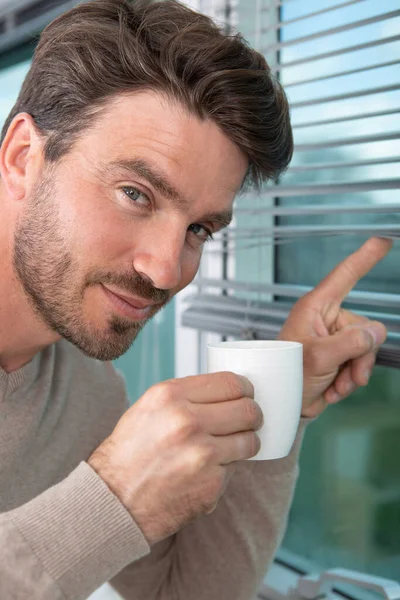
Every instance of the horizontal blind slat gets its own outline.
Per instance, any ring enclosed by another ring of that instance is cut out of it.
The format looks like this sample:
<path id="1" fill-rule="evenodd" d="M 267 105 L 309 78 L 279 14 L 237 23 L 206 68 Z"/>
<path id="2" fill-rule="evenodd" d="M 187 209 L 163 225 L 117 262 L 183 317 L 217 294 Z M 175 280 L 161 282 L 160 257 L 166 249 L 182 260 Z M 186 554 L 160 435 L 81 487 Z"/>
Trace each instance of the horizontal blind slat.
<path id="1" fill-rule="evenodd" d="M 377 94 L 380 93 L 385 93 L 398 90 L 400 89 L 400 84 L 393 84 L 385 86 L 380 86 L 373 88 L 368 88 L 361 90 L 346 93 L 327 96 L 300 101 L 290 103 L 291 108 L 297 108 L 338 101 L 356 98 L 364 96 Z"/>
<path id="2" fill-rule="evenodd" d="M 400 162 L 400 156 L 395 156 L 393 157 L 384 157 L 375 159 L 371 159 L 355 161 L 342 162 L 324 163 L 316 163 L 304 165 L 299 165 L 291 167 L 288 169 L 287 173 L 314 171 L 330 169 L 342 168 L 342 169 L 351 167 L 379 165 Z"/>
<path id="3" fill-rule="evenodd" d="M 380 63 L 369 65 L 363 67 L 359 67 L 355 69 L 346 70 L 325 75 L 291 82 L 283 83 L 285 88 L 297 86 L 305 84 L 327 80 L 333 78 L 355 74 L 372 70 L 400 64 L 400 60 L 393 60 Z"/>
<path id="4" fill-rule="evenodd" d="M 400 189 L 400 179 L 384 179 L 382 180 L 360 181 L 339 183 L 317 184 L 281 185 L 272 187 L 268 186 L 264 188 L 262 193 L 264 197 L 282 197 L 297 196 L 316 195 L 333 194 L 350 193 L 364 191 Z"/>
<path id="5" fill-rule="evenodd" d="M 193 293 L 185 298 L 185 302 L 189 307 L 197 310 L 208 309 L 213 309 L 216 313 L 221 311 L 223 312 L 242 313 L 244 320 L 247 317 L 256 317 L 260 316 L 285 321 L 293 305 L 280 301 L 265 301 L 261 302 L 254 300 L 249 300 L 232 296 L 218 296 L 214 294 L 195 294 Z M 392 332 L 400 333 L 400 316 L 368 310 L 355 310 L 354 313 L 367 317 L 372 320 L 381 320 Z"/>
<path id="6" fill-rule="evenodd" d="M 373 16 L 368 18 L 355 21 L 307 35 L 283 42 L 269 45 L 265 48 L 265 52 L 277 51 L 290 46 L 296 45 L 338 33 L 351 30 L 360 27 L 390 19 L 400 16 L 400 9 Z M 261 28 L 261 32 L 268 32 L 268 29 Z"/>
<path id="7" fill-rule="evenodd" d="M 329 140 L 322 142 L 308 143 L 295 143 L 295 151 L 303 151 L 312 150 L 320 148 L 328 148 L 348 145 L 369 143 L 399 139 L 400 139 L 400 131 L 395 131 L 391 133 L 381 133 L 364 136 L 347 137 L 347 138 Z"/>
<path id="8" fill-rule="evenodd" d="M 275 73 L 287 68 L 304 64 L 315 61 L 333 57 L 343 54 L 379 46 L 398 41 L 400 40 L 400 35 L 396 35 L 390 36 L 355 45 L 337 49 L 330 51 L 305 57 L 291 61 L 285 62 L 272 66 L 271 70 Z M 260 52 L 266 53 L 265 49 Z"/>
<path id="9" fill-rule="evenodd" d="M 235 208 L 235 214 L 241 214 L 245 213 L 252 214 L 268 214 L 276 216 L 288 216 L 319 215 L 342 214 L 369 214 L 380 213 L 384 214 L 391 213 L 400 213 L 400 204 L 386 205 L 347 205 L 331 205 L 317 206 L 313 205 L 293 206 L 286 207 L 282 206 L 266 207 L 240 208 Z"/>
<path id="10" fill-rule="evenodd" d="M 264 32 L 269 32 L 269 31 L 281 29 L 287 26 L 300 21 L 307 20 L 313 17 L 328 13 L 357 3 L 365 1 L 366 0 L 348 0 L 339 4 L 315 11 L 300 16 L 289 20 L 281 21 L 277 23 L 271 24 L 261 30 Z M 275 4 L 273 8 L 277 8 Z M 268 11 L 269 9 L 265 9 Z M 265 10 L 262 12 L 266 12 Z"/>
<path id="11" fill-rule="evenodd" d="M 225 290 L 233 290 L 271 294 L 278 296 L 294 298 L 299 298 L 313 289 L 312 287 L 299 285 L 278 284 L 256 283 L 215 279 L 211 278 L 197 277 L 195 283 L 199 288 L 208 287 Z M 400 294 L 379 293 L 375 292 L 352 291 L 346 298 L 345 303 L 354 304 L 385 307 L 397 311 L 400 307 Z"/>
<path id="12" fill-rule="evenodd" d="M 258 237 L 271 237 L 275 238 L 284 237 L 297 237 L 306 235 L 339 234 L 363 234 L 367 235 L 371 234 L 394 238 L 400 238 L 400 223 L 397 225 L 389 224 L 385 225 L 381 224 L 359 225 L 360 224 L 338 225 L 299 225 L 289 226 L 285 225 L 274 227 L 232 228 L 227 230 L 223 233 L 231 239 L 254 239 Z"/>
<path id="13" fill-rule="evenodd" d="M 214 313 L 207 308 L 203 309 L 190 306 L 182 315 L 182 326 L 191 327 L 203 331 L 207 331 L 243 339 L 275 339 L 277 336 L 283 324 L 285 318 L 263 319 L 253 319 L 244 311 L 240 314 L 234 315 L 221 312 Z M 387 339 L 380 349 L 377 356 L 377 364 L 384 366 L 396 368 L 400 368 L 400 335 L 390 332 Z"/>
<path id="14" fill-rule="evenodd" d="M 400 108 L 394 108 L 380 111 L 376 111 L 354 114 L 356 115 L 349 115 L 345 116 L 339 115 L 335 118 L 312 121 L 302 122 L 297 123 L 292 121 L 292 128 L 295 129 L 306 127 L 318 126 L 321 125 L 346 122 L 347 121 L 352 121 L 367 118 L 371 118 L 396 114 L 400 112 Z"/>

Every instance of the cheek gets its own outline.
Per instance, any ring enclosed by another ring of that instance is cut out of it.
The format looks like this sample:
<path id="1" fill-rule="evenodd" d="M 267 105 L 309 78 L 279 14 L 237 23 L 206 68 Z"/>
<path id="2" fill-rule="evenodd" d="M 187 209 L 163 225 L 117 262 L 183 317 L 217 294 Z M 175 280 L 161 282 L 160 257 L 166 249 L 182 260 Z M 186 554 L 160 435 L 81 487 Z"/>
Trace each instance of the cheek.
<path id="1" fill-rule="evenodd" d="M 84 250 L 90 262 L 100 266 L 103 266 L 121 258 L 124 254 L 129 255 L 131 244 L 124 237 L 120 224 L 114 224 L 109 218 L 106 222 L 82 224 L 80 235 L 80 245 Z"/>
<path id="2" fill-rule="evenodd" d="M 133 232 L 132 222 L 122 217 L 109 203 L 100 201 L 100 196 L 92 193 L 80 187 L 69 191 L 64 197 L 61 218 L 61 223 L 70 240 L 73 248 L 77 255 L 78 260 L 84 260 L 91 264 L 102 266 L 120 258 L 131 250 L 134 237 Z"/>

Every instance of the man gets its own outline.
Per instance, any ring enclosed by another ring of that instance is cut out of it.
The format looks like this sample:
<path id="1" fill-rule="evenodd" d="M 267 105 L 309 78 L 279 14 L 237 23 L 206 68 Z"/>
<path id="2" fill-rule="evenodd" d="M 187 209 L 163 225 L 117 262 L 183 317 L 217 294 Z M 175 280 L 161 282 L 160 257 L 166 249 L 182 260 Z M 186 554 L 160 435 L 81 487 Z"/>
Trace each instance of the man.
<path id="1" fill-rule="evenodd" d="M 291 455 L 279 461 L 245 462 L 258 451 L 262 415 L 250 381 L 230 372 L 171 380 L 150 388 L 129 411 L 123 383 L 108 361 L 125 353 L 147 320 L 195 277 L 205 240 L 230 222 L 233 199 L 242 186 L 277 176 L 291 161 L 292 143 L 286 95 L 273 79 L 264 60 L 237 36 L 226 37 L 207 19 L 173 2 L 154 4 L 146 10 L 122 0 L 95 0 L 79 6 L 54 21 L 44 32 L 17 102 L 4 127 L 0 157 L 1 246 L 0 313 L 0 598 L 83 599 L 107 580 L 127 599 L 248 600 L 253 596 L 282 537 L 297 474 L 297 462 L 304 425 L 328 405 L 368 382 L 378 348 L 387 335 L 384 326 L 340 309 L 341 302 L 356 282 L 389 252 L 390 242 L 374 238 L 332 272 L 314 291 L 297 302 L 279 337 L 303 342 L 305 356 L 303 417 Z"/>

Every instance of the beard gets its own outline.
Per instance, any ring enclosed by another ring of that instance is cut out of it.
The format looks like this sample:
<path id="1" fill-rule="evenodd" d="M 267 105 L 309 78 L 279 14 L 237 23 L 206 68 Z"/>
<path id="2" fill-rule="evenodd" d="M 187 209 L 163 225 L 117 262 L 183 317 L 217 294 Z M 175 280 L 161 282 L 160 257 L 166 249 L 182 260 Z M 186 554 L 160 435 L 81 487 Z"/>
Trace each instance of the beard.
<path id="1" fill-rule="evenodd" d="M 55 200 L 57 192 L 48 172 L 36 185 L 26 211 L 17 226 L 14 239 L 13 258 L 14 271 L 36 315 L 52 330 L 76 346 L 87 356 L 104 361 L 115 360 L 128 350 L 147 321 L 134 322 L 116 315 L 109 316 L 105 327 L 97 327 L 84 312 L 84 295 L 89 288 L 105 284 L 112 284 L 122 290 L 158 304 L 157 311 L 170 300 L 168 291 L 155 288 L 145 280 L 135 273 L 116 273 L 99 269 L 93 269 L 84 276 L 79 276 L 81 269 L 77 256 L 72 252 L 60 221 Z"/>

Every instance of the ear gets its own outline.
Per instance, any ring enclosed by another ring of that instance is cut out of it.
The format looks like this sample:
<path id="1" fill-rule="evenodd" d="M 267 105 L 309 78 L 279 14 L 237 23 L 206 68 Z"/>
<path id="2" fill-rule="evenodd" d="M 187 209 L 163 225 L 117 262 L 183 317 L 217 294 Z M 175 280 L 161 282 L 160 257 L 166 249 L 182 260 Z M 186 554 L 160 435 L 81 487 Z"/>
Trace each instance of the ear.
<path id="1" fill-rule="evenodd" d="M 12 121 L 6 135 L 0 150 L 0 176 L 7 192 L 11 199 L 18 201 L 23 200 L 27 197 L 35 182 L 42 162 L 42 155 L 43 143 L 37 131 L 33 118 L 28 113 L 20 113 Z"/>

